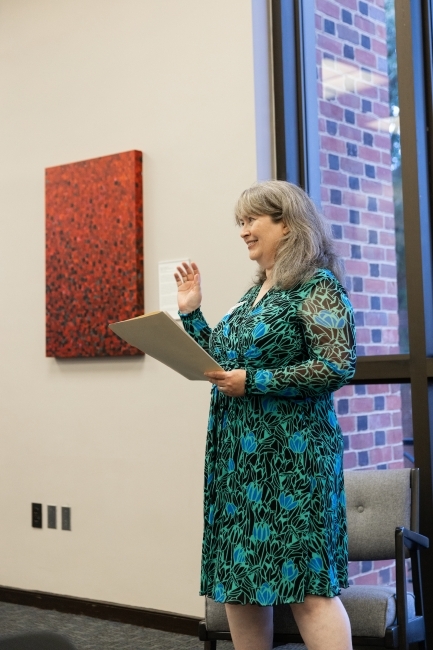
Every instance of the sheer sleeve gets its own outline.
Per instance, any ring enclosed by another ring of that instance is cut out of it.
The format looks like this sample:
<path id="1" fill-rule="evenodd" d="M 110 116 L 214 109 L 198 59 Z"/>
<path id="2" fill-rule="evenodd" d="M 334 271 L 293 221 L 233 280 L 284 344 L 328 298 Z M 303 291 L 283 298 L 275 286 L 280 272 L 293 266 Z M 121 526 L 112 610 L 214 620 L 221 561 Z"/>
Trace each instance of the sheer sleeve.
<path id="1" fill-rule="evenodd" d="M 269 394 L 297 398 L 315 397 L 323 393 L 333 392 L 347 383 L 354 376 L 356 356 L 354 320 L 351 304 L 345 292 L 337 282 L 327 279 L 323 279 L 313 286 L 311 292 L 300 304 L 298 311 L 298 317 L 304 340 L 307 358 L 288 367 L 253 369 L 247 369 L 246 394 Z"/>
<path id="2" fill-rule="evenodd" d="M 179 312 L 184 329 L 204 350 L 210 354 L 209 343 L 212 330 L 205 319 L 200 309 L 199 309 L 187 314 L 183 314 Z"/>

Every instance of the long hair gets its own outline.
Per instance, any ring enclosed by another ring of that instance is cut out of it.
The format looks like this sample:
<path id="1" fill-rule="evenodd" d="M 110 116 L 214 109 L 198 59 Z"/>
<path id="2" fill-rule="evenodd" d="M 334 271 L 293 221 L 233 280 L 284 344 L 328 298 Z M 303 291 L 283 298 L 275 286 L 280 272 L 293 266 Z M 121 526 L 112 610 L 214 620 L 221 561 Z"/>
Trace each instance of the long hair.
<path id="1" fill-rule="evenodd" d="M 272 180 L 254 184 L 242 193 L 235 207 L 235 218 L 238 225 L 247 216 L 269 215 L 275 223 L 282 221 L 288 228 L 288 233 L 282 237 L 277 250 L 272 275 L 274 285 L 281 289 L 288 289 L 311 278 L 318 268 L 329 269 L 343 285 L 344 275 L 343 264 L 336 253 L 328 225 L 318 211 L 314 203 L 302 189 L 290 182 Z M 257 284 L 264 282 L 266 274 L 264 269 L 260 269 L 255 280 Z"/>

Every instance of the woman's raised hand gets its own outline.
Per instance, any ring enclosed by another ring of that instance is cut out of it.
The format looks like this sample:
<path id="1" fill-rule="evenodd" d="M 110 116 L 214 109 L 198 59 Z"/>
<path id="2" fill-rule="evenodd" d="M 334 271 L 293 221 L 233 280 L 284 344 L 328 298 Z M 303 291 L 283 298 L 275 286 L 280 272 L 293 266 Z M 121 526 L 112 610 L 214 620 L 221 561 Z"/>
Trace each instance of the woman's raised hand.
<path id="1" fill-rule="evenodd" d="M 197 266 L 194 262 L 190 264 L 184 262 L 182 265 L 177 267 L 177 271 L 174 275 L 178 289 L 178 301 L 179 311 L 182 313 L 189 313 L 200 307 L 202 299 L 199 270 Z"/>

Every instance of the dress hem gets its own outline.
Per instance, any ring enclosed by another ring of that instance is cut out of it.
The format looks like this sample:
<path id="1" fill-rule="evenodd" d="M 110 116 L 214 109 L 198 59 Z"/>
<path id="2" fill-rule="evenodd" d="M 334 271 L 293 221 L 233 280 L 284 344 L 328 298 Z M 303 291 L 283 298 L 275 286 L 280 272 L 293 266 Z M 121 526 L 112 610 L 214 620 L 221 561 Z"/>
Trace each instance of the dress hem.
<path id="1" fill-rule="evenodd" d="M 286 599 L 285 600 L 277 599 L 271 606 L 287 605 L 294 604 L 302 604 L 305 600 L 305 596 L 310 595 L 320 596 L 330 598 L 336 597 L 340 595 L 342 589 L 346 589 L 350 586 L 348 582 L 339 585 L 339 589 L 331 592 L 323 593 L 319 593 L 312 591 L 306 591 L 303 600 L 297 600 L 294 598 L 290 600 Z M 233 600 L 228 599 L 215 601 L 224 604 L 237 604 L 241 605 L 252 604 L 262 606 L 270 606 L 268 605 L 264 605 L 257 600 L 244 602 L 235 599 Z M 198 595 L 209 597 L 211 600 L 215 600 L 212 595 L 201 590 Z"/>

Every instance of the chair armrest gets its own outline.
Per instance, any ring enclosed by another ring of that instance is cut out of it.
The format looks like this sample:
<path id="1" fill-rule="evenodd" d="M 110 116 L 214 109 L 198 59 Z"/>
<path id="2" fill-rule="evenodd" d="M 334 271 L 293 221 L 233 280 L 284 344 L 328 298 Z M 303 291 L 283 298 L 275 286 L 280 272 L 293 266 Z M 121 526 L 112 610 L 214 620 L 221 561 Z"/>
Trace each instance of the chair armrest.
<path id="1" fill-rule="evenodd" d="M 395 530 L 402 533 L 405 546 L 406 546 L 410 549 L 414 549 L 415 550 L 420 547 L 425 548 L 429 548 L 429 539 L 426 537 L 407 528 L 403 527 L 400 527 Z"/>

